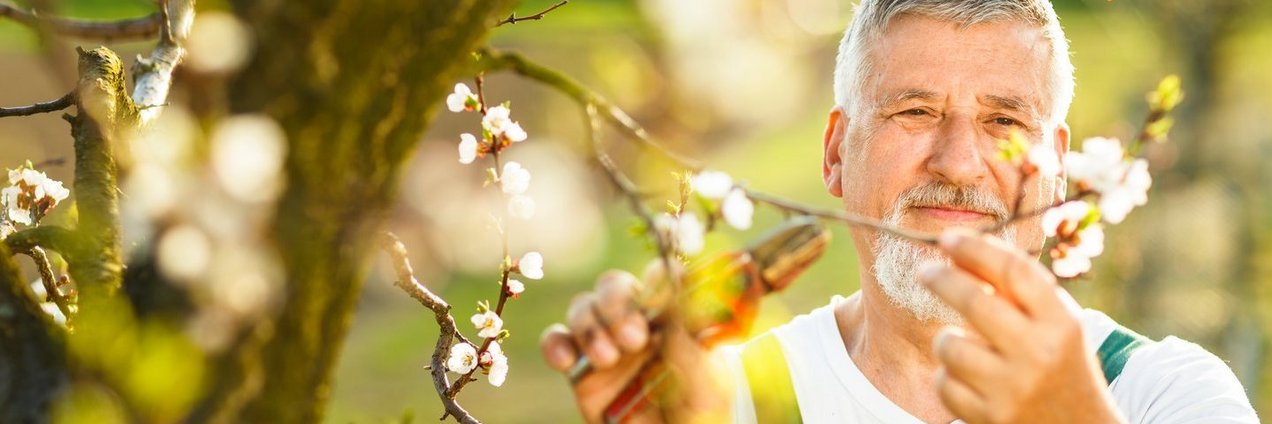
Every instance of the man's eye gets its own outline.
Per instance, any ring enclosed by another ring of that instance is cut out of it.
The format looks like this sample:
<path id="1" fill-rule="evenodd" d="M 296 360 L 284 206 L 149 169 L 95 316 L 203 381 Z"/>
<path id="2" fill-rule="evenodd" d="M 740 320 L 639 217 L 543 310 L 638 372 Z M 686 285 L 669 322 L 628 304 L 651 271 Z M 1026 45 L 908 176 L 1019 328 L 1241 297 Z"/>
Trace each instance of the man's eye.
<path id="1" fill-rule="evenodd" d="M 927 111 L 923 109 L 919 109 L 910 109 L 902 112 L 903 115 L 912 116 L 919 116 L 930 115 Z"/>
<path id="2" fill-rule="evenodd" d="M 994 119 L 994 123 L 999 125 L 1006 126 L 1014 126 L 1019 124 L 1019 122 L 1013 119 L 1005 117 L 998 117 Z"/>

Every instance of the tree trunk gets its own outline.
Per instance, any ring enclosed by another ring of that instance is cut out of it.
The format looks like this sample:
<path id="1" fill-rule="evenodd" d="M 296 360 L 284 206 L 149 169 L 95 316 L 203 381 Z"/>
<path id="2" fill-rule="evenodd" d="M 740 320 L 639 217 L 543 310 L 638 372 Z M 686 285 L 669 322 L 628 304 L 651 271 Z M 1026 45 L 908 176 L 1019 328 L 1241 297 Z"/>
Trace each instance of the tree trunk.
<path id="1" fill-rule="evenodd" d="M 470 53 L 485 37 L 498 17 L 508 14 L 515 0 L 432 0 L 428 1 L 348 0 L 266 1 L 236 1 L 238 14 L 256 33 L 255 57 L 230 85 L 229 100 L 232 113 L 264 112 L 279 122 L 288 137 L 289 153 L 286 165 L 288 186 L 279 203 L 272 234 L 286 270 L 285 303 L 270 331 L 258 332 L 261 380 L 260 394 L 246 403 L 241 422 L 319 422 L 330 393 L 331 375 L 365 276 L 368 258 L 378 253 L 373 241 L 398 188 L 401 167 L 431 119 L 445 94 L 471 61 Z"/>

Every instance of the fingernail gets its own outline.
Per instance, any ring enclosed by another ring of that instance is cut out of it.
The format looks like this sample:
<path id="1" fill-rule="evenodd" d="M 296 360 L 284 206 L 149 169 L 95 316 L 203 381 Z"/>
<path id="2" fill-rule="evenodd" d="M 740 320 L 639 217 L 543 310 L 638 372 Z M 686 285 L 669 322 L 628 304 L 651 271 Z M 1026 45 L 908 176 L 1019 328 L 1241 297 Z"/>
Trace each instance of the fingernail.
<path id="1" fill-rule="evenodd" d="M 939 274 L 943 265 L 935 262 L 926 262 L 919 266 L 918 275 L 920 281 L 926 283 L 933 281 Z"/>
<path id="2" fill-rule="evenodd" d="M 963 239 L 965 235 L 958 231 L 954 230 L 944 230 L 938 238 L 938 245 L 945 249 L 951 249 L 957 246 Z"/>
<path id="3" fill-rule="evenodd" d="M 949 337 L 956 336 L 961 336 L 966 333 L 961 328 L 950 326 L 949 327 L 945 327 L 938 331 L 933 343 L 933 347 L 934 351 L 940 351 L 943 344 L 947 341 Z"/>
<path id="4" fill-rule="evenodd" d="M 625 346 L 632 350 L 637 350 L 644 346 L 646 337 L 646 329 L 638 327 L 638 324 L 627 324 L 620 329 L 622 339 Z"/>
<path id="5" fill-rule="evenodd" d="M 607 364 L 612 364 L 618 360 L 618 352 L 609 342 L 602 340 L 596 340 L 592 342 L 595 359 L 598 363 Z"/>

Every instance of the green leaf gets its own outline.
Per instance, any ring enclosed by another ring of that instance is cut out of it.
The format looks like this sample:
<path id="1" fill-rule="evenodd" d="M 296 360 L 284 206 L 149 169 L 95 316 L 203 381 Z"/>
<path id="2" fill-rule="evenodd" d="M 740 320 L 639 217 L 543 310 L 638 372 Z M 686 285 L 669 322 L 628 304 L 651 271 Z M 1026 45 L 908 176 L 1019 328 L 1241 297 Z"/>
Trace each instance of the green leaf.
<path id="1" fill-rule="evenodd" d="M 1184 94 L 1181 88 L 1181 81 L 1178 75 L 1167 75 L 1161 82 L 1160 81 L 1155 91 L 1149 93 L 1147 99 L 1152 111 L 1169 112 L 1182 101 Z"/>
<path id="2" fill-rule="evenodd" d="M 1174 120 L 1169 117 L 1163 117 L 1163 118 L 1151 123 L 1146 126 L 1145 130 L 1152 140 L 1159 141 L 1164 141 L 1167 135 L 1173 126 Z"/>

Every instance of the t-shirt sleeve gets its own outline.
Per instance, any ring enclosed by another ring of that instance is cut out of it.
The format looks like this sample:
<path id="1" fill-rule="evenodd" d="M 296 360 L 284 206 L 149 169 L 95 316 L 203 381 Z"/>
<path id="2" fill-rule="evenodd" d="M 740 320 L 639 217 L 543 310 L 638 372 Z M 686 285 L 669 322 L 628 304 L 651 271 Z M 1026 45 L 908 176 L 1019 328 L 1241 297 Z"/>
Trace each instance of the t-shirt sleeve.
<path id="1" fill-rule="evenodd" d="M 722 347 L 715 352 L 719 359 L 723 360 L 731 379 L 734 392 L 732 398 L 732 424 L 755 424 L 757 421 L 749 385 L 741 359 L 742 345 Z"/>
<path id="2" fill-rule="evenodd" d="M 1129 423 L 1173 424 L 1178 423 L 1259 423 L 1258 418 L 1241 384 L 1226 363 L 1200 346 L 1174 337 L 1167 338 L 1142 349 L 1130 358 L 1123 373 L 1110 387 Z"/>

